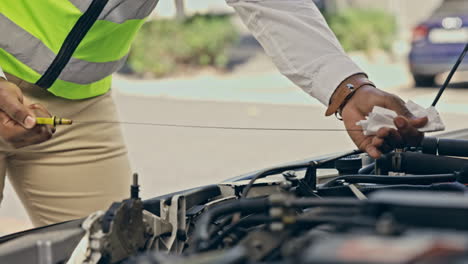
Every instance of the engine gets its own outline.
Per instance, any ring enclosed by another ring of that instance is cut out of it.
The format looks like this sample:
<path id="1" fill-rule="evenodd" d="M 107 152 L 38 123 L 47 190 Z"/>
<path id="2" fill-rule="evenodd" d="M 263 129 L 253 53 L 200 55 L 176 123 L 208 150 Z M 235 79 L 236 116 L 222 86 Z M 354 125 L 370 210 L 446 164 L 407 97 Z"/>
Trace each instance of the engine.
<path id="1" fill-rule="evenodd" d="M 11 235 L 0 239 L 0 263 L 127 263 L 131 264 L 182 263 L 371 263 L 462 263 L 468 262 L 468 198 L 467 194 L 468 171 L 468 141 L 447 139 L 427 138 L 419 149 L 396 150 L 376 161 L 357 151 L 302 161 L 254 172 L 220 183 L 166 195 L 143 201 L 138 196 L 138 179 L 135 175 L 130 198 L 113 204 L 107 211 L 97 212 L 84 219 Z"/>

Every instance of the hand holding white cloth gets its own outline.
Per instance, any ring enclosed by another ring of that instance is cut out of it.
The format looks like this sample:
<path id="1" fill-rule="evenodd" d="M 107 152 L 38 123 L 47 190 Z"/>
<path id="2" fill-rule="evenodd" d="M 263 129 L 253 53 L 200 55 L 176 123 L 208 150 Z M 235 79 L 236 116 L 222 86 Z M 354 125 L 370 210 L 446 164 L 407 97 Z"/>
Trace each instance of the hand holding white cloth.
<path id="1" fill-rule="evenodd" d="M 363 128 L 364 135 L 369 136 L 376 135 L 378 130 L 383 127 L 386 127 L 396 129 L 396 127 L 394 124 L 394 119 L 398 116 L 396 112 L 392 110 L 387 109 L 377 106 L 375 106 L 372 111 L 369 115 L 366 120 L 359 121 L 357 124 Z M 444 125 L 438 112 L 434 107 L 430 107 L 426 109 L 412 101 L 407 101 L 406 106 L 411 113 L 417 118 L 428 117 L 428 123 L 424 127 L 419 129 L 420 132 L 434 132 L 446 130 Z"/>

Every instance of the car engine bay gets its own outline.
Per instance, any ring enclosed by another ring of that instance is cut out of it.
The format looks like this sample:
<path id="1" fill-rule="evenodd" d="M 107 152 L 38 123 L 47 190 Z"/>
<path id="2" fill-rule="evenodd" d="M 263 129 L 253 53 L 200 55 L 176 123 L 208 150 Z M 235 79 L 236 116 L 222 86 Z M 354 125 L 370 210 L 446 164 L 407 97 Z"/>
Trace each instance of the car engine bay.
<path id="1" fill-rule="evenodd" d="M 467 194 L 468 173 L 468 140 L 443 138 L 425 138 L 420 148 L 395 150 L 376 161 L 358 151 L 301 161 L 248 174 L 220 183 L 171 194 L 142 201 L 139 197 L 138 175 L 134 175 L 134 182 L 130 189 L 130 199 L 113 203 L 107 211 L 97 212 L 83 219 L 21 232 L 0 238 L 0 263 L 123 263 L 140 264 L 163 263 L 411 263 L 463 263 L 468 260 L 468 198 Z"/>

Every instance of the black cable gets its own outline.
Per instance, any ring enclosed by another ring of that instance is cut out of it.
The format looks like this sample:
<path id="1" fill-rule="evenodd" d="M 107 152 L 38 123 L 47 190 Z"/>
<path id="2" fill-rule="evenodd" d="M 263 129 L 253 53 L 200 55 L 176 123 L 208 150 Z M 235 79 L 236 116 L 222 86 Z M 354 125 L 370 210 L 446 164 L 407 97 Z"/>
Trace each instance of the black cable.
<path id="1" fill-rule="evenodd" d="M 194 233 L 194 242 L 199 243 L 209 240 L 210 236 L 209 227 L 212 222 L 217 218 L 223 215 L 231 214 L 237 212 L 242 212 L 247 214 L 256 212 L 260 212 L 268 210 L 270 208 L 270 204 L 269 200 L 265 198 L 259 199 L 244 199 L 228 202 L 210 209 L 207 212 L 206 211 L 198 222 L 198 226 Z M 203 245 L 200 246 L 203 247 Z"/>
<path id="2" fill-rule="evenodd" d="M 321 164 L 325 164 L 345 157 L 362 153 L 363 152 L 359 150 L 356 150 L 334 157 L 318 162 L 314 161 L 307 161 L 302 163 L 286 166 L 269 169 L 259 172 L 253 175 L 249 183 L 247 184 L 242 193 L 241 198 L 246 198 L 249 192 L 255 183 L 258 179 L 266 177 L 270 175 L 273 175 L 281 173 L 285 171 L 302 169 L 310 167 L 313 162 L 317 163 L 318 168 Z"/>
<path id="3" fill-rule="evenodd" d="M 335 224 L 341 224 L 349 226 L 350 225 L 354 226 L 367 227 L 374 227 L 375 225 L 375 221 L 362 217 L 355 217 L 347 218 L 331 216 L 309 217 L 305 216 L 303 217 L 299 216 L 296 220 L 294 224 L 297 224 L 310 226 L 311 225 L 315 226 L 317 225 L 330 223 Z"/>
<path id="4" fill-rule="evenodd" d="M 247 196 L 250 190 L 258 179 L 264 178 L 270 175 L 274 175 L 279 174 L 286 171 L 302 169 L 306 168 L 310 166 L 310 162 L 306 162 L 302 163 L 291 165 L 274 168 L 261 171 L 257 173 L 253 176 L 248 184 L 244 188 L 242 193 L 241 198 L 247 198 Z"/>
<path id="5" fill-rule="evenodd" d="M 362 175 L 362 174 L 369 175 L 373 174 L 375 170 L 375 162 L 373 163 L 368 165 L 360 169 L 358 173 Z"/>
<path id="6" fill-rule="evenodd" d="M 334 187 L 338 182 L 343 181 L 347 183 L 363 183 L 382 184 L 397 185 L 401 184 L 420 185 L 429 185 L 434 183 L 453 182 L 457 180 L 457 174 L 440 174 L 438 175 L 428 175 L 406 176 L 388 176 L 378 175 L 374 176 L 368 175 L 349 175 L 336 178 L 322 185 L 322 187 Z"/>
<path id="7" fill-rule="evenodd" d="M 214 230 L 210 231 L 210 236 L 214 236 L 212 235 L 216 234 L 222 230 L 228 225 L 232 222 L 232 218 L 230 217 L 226 217 L 226 218 L 220 221 L 214 228 Z"/>
<path id="8" fill-rule="evenodd" d="M 357 226 L 364 227 L 375 226 L 375 221 L 363 218 L 349 217 L 349 214 L 347 218 L 334 216 L 300 216 L 295 219 L 291 225 L 299 225 L 303 226 L 312 227 L 318 225 L 327 223 L 338 224 Z M 204 251 L 210 250 L 216 248 L 223 240 L 226 237 L 236 230 L 239 226 L 253 226 L 272 223 L 275 222 L 282 222 L 282 218 L 273 218 L 269 216 L 249 216 L 237 222 L 230 226 L 219 235 L 213 239 L 206 243 L 205 247 L 198 249 Z"/>
<path id="9" fill-rule="evenodd" d="M 449 74 L 443 85 L 440 89 L 437 95 L 432 104 L 433 107 L 435 107 L 440 99 L 442 95 L 450 83 L 454 75 L 463 61 L 463 60 L 466 55 L 468 51 L 468 43 L 467 43 L 463 51 L 458 59 L 456 63 Z"/>
<path id="10" fill-rule="evenodd" d="M 236 222 L 231 225 L 220 234 L 206 243 L 206 245 L 201 250 L 203 251 L 213 249 L 222 242 L 224 238 L 231 234 L 233 232 L 238 228 L 242 226 L 251 226 L 263 224 L 266 224 L 270 222 L 271 217 L 267 216 L 258 216 L 252 215 L 244 218 Z"/>
<path id="11" fill-rule="evenodd" d="M 349 199 L 343 199 L 335 198 L 319 200 L 317 199 L 313 199 L 301 198 L 303 199 L 299 199 L 291 201 L 285 201 L 282 203 L 285 207 L 292 208 L 300 208 L 302 209 L 314 207 L 347 207 L 358 206 L 362 205 L 363 202 L 359 200 Z"/>
<path id="12" fill-rule="evenodd" d="M 466 192 L 466 188 L 463 184 L 459 183 L 436 183 L 429 185 L 409 185 L 405 184 L 393 185 L 364 185 L 359 187 L 359 191 L 361 191 L 366 196 L 372 193 L 377 191 L 388 190 L 411 191 L 422 191 L 441 192 L 464 193 Z M 320 195 L 331 197 L 355 197 L 355 194 L 350 190 L 349 186 L 339 186 L 335 187 L 331 187 L 321 188 L 318 190 Z"/>
<path id="13" fill-rule="evenodd" d="M 343 207 L 358 206 L 362 204 L 362 202 L 358 200 L 340 199 L 330 199 L 324 200 L 312 199 L 300 199 L 289 201 L 281 201 L 274 204 L 268 199 L 264 198 L 256 199 L 241 199 L 234 201 L 228 202 L 213 208 L 204 213 L 200 220 L 197 222 L 198 226 L 194 232 L 193 239 L 196 246 L 196 250 L 207 247 L 210 236 L 209 228 L 212 222 L 222 215 L 232 214 L 238 212 L 242 212 L 243 214 L 260 213 L 265 213 L 273 206 L 281 206 L 289 208 L 306 208 L 322 206 L 327 207 Z"/>

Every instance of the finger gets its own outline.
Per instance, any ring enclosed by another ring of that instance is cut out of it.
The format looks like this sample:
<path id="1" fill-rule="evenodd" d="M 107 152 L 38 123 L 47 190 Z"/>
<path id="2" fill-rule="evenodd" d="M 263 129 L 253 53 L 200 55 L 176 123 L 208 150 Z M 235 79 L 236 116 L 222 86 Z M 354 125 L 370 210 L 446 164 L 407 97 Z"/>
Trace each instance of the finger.
<path id="1" fill-rule="evenodd" d="M 386 138 L 390 136 L 392 128 L 384 127 L 383 127 L 379 129 L 376 134 L 376 137 L 382 138 Z"/>
<path id="2" fill-rule="evenodd" d="M 366 146 L 371 143 L 371 141 L 370 137 L 365 136 L 362 130 L 362 127 L 357 125 L 356 122 L 365 118 L 361 112 L 354 108 L 350 108 L 345 112 L 343 112 L 343 121 L 348 134 L 352 140 L 360 150 L 365 151 Z"/>
<path id="3" fill-rule="evenodd" d="M 428 121 L 429 121 L 427 117 L 422 117 L 424 118 L 417 118 L 409 120 L 410 124 L 411 125 L 416 128 L 421 128 L 427 125 Z"/>
<path id="4" fill-rule="evenodd" d="M 365 150 L 368 154 L 371 157 L 375 159 L 379 159 L 382 155 L 382 153 L 379 149 L 372 145 L 368 145 Z"/>
<path id="5" fill-rule="evenodd" d="M 385 142 L 385 139 L 383 138 L 378 137 L 374 137 L 372 141 L 372 145 L 377 148 L 379 148 L 383 146 Z"/>
<path id="6" fill-rule="evenodd" d="M 398 129 L 398 131 L 401 136 L 402 137 L 405 144 L 411 146 L 415 146 L 419 145 L 424 135 L 423 133 L 422 133 L 409 122 L 406 118 L 402 117 L 398 117 L 396 118 L 395 118 L 394 122 Z"/>
<path id="7" fill-rule="evenodd" d="M 395 130 L 396 129 L 391 129 L 388 137 L 387 138 L 386 143 L 392 148 L 403 148 L 405 144 L 405 142 L 399 131 Z"/>
<path id="8" fill-rule="evenodd" d="M 42 143 L 52 138 L 53 135 L 51 131 L 45 126 L 37 126 L 30 130 L 26 130 L 25 133 L 21 134 L 16 134 L 15 137 L 9 139 L 9 142 L 16 148 Z"/>
<path id="9" fill-rule="evenodd" d="M 395 96 L 389 96 L 388 98 L 387 96 L 386 107 L 387 108 L 393 110 L 399 115 L 403 116 L 409 119 L 413 119 L 415 118 L 414 116 L 409 110 L 406 106 L 405 102 L 400 98 Z"/>
<path id="10" fill-rule="evenodd" d="M 390 149 L 401 148 L 404 146 L 404 140 L 398 131 L 392 128 L 381 128 L 377 133 L 375 138 L 374 141 L 375 142 L 379 144 L 379 146 L 383 146 L 384 144 L 389 145 Z"/>
<path id="11" fill-rule="evenodd" d="M 43 115 L 43 117 L 52 117 L 52 115 L 50 113 L 43 105 L 35 103 L 36 104 L 32 104 L 28 107 L 33 110 L 34 110 L 38 113 Z"/>
<path id="12" fill-rule="evenodd" d="M 18 91 L 16 91 L 11 85 L 0 90 L 0 105 L 2 110 L 11 118 L 20 124 L 25 128 L 30 129 L 36 125 L 35 116 L 22 102 L 23 101 L 21 93 Z"/>
<path id="13" fill-rule="evenodd" d="M 37 126 L 33 129 L 35 134 L 34 141 L 37 145 L 37 143 L 41 143 L 48 140 L 52 138 L 53 135 L 51 127 L 49 126 L 39 125 L 41 126 Z"/>
<path id="14" fill-rule="evenodd" d="M 387 153 L 391 152 L 394 148 L 388 144 L 386 143 L 385 143 L 379 148 L 378 148 L 381 153 Z"/>
<path id="15" fill-rule="evenodd" d="M 405 118 L 401 116 L 399 116 L 394 119 L 394 123 L 401 135 L 405 136 L 403 137 L 408 137 L 417 136 L 419 133 L 416 128 L 411 125 L 408 119 Z"/>
<path id="16" fill-rule="evenodd" d="M 5 125 L 6 124 L 10 121 L 11 121 L 11 118 L 4 112 L 0 110 L 0 123 Z"/>
<path id="17" fill-rule="evenodd" d="M 32 104 L 28 107 L 31 109 L 35 111 L 36 116 L 43 117 L 52 117 L 52 115 L 50 113 L 43 105 L 39 104 Z M 54 134 L 56 131 L 56 130 L 55 126 L 51 125 L 46 125 L 48 126 L 42 125 L 43 126 L 48 128 L 50 132 L 50 133 Z"/>

